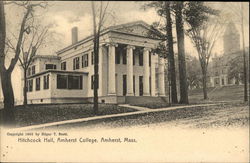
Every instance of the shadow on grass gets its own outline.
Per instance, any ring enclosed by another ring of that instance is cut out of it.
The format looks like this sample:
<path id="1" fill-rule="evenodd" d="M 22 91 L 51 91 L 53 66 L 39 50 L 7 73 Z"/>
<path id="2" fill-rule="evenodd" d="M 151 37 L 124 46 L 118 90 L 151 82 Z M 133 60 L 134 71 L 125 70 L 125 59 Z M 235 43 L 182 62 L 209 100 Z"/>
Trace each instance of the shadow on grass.
<path id="1" fill-rule="evenodd" d="M 93 104 L 50 104 L 44 105 L 35 105 L 19 106 L 15 107 L 14 111 L 16 124 L 16 127 L 20 127 L 33 125 L 59 121 L 83 118 L 96 116 L 93 111 Z M 118 105 L 106 104 L 99 104 L 99 108 L 98 115 L 105 115 L 130 112 L 137 111 L 133 109 L 132 108 L 120 107 Z M 0 114 L 2 115 L 4 110 L 0 110 Z"/>

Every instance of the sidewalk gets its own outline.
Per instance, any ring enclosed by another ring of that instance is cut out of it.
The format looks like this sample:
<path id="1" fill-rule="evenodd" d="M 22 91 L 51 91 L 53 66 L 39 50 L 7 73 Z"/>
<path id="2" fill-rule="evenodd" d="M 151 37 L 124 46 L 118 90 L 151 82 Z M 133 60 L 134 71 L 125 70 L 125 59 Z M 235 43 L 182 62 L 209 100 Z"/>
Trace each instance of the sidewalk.
<path id="1" fill-rule="evenodd" d="M 178 109 L 195 107 L 206 106 L 210 106 L 219 105 L 218 103 L 216 104 L 202 104 L 194 105 L 178 106 L 163 108 L 155 109 L 151 109 L 142 107 L 127 105 L 119 105 L 128 107 L 133 108 L 140 111 L 124 113 L 115 114 L 98 116 L 92 117 L 84 118 L 69 120 L 62 121 L 49 123 L 24 127 L 19 128 L 11 129 L 10 130 L 20 131 L 36 129 L 43 129 L 47 127 L 49 127 L 61 125 L 76 123 L 91 121 L 103 119 L 110 118 L 119 117 L 123 117 L 131 115 L 145 114 L 146 113 L 157 112 L 173 110 Z"/>

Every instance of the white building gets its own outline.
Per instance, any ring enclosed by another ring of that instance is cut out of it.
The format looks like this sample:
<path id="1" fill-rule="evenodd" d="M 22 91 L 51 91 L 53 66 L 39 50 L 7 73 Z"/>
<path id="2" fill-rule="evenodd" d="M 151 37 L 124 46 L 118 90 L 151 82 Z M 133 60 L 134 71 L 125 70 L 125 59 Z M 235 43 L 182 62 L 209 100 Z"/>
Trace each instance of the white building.
<path id="1" fill-rule="evenodd" d="M 150 98 L 159 98 L 159 96 L 165 96 L 164 72 L 165 60 L 152 52 L 151 50 L 155 48 L 160 41 L 148 37 L 148 33 L 150 29 L 149 25 L 141 21 L 134 22 L 110 27 L 101 32 L 100 40 L 99 59 L 98 90 L 99 102 L 106 103 L 127 103 L 141 96 L 145 99 Z M 72 29 L 72 45 L 58 51 L 56 56 L 35 56 L 34 60 L 29 68 L 27 85 L 28 89 L 28 103 L 68 103 L 91 102 L 93 99 L 93 87 L 94 63 L 93 52 L 93 35 L 82 40 L 78 41 L 78 31 L 76 27 Z"/>

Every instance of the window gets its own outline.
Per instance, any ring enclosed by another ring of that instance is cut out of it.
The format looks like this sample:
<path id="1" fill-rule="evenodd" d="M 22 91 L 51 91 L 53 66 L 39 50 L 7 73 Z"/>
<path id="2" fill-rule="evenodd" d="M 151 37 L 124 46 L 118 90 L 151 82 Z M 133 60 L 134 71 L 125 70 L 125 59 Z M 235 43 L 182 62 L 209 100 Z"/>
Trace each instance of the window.
<path id="1" fill-rule="evenodd" d="M 40 77 L 36 78 L 36 89 L 37 91 L 40 90 Z"/>
<path id="2" fill-rule="evenodd" d="M 36 65 L 32 66 L 32 75 L 36 74 L 35 73 L 35 66 Z"/>
<path id="3" fill-rule="evenodd" d="M 125 75 L 123 75 L 123 96 L 126 96 L 127 92 L 127 76 Z"/>
<path id="4" fill-rule="evenodd" d="M 135 96 L 135 75 L 133 75 L 133 90 Z"/>
<path id="5" fill-rule="evenodd" d="M 116 64 L 120 64 L 120 51 L 116 46 L 115 48 L 115 58 Z"/>
<path id="6" fill-rule="evenodd" d="M 61 65 L 61 70 L 66 70 L 66 62 L 62 62 Z"/>
<path id="7" fill-rule="evenodd" d="M 149 53 L 149 66 L 151 66 L 151 53 Z"/>
<path id="8" fill-rule="evenodd" d="M 126 50 L 124 49 L 122 49 L 122 52 L 123 64 L 127 64 L 127 59 L 126 56 L 127 58 Z"/>
<path id="9" fill-rule="evenodd" d="M 94 89 L 94 75 L 92 75 L 91 78 L 91 89 Z M 99 89 L 99 75 L 97 75 L 97 89 Z"/>
<path id="10" fill-rule="evenodd" d="M 82 76 L 76 76 L 68 75 L 68 89 L 82 89 Z"/>
<path id="11" fill-rule="evenodd" d="M 68 78 L 67 75 L 62 75 L 58 74 L 57 77 L 57 89 L 67 89 L 67 84 L 68 80 L 67 82 Z"/>
<path id="12" fill-rule="evenodd" d="M 54 64 L 46 64 L 45 67 L 46 70 L 52 69 L 56 69 L 56 65 Z"/>
<path id="13" fill-rule="evenodd" d="M 133 51 L 133 65 L 135 65 L 135 55 L 136 55 Z"/>
<path id="14" fill-rule="evenodd" d="M 29 79 L 31 80 L 28 80 L 28 92 L 32 92 L 33 90 L 33 79 Z"/>
<path id="15" fill-rule="evenodd" d="M 91 63 L 93 66 L 94 62 L 94 52 L 91 52 Z"/>
<path id="16" fill-rule="evenodd" d="M 58 74 L 57 77 L 57 89 L 82 89 L 82 76 L 65 75 L 62 75 Z"/>
<path id="17" fill-rule="evenodd" d="M 32 75 L 31 74 L 31 68 L 28 68 L 28 76 Z"/>
<path id="18" fill-rule="evenodd" d="M 88 67 L 88 54 L 84 54 L 82 57 L 82 68 L 87 67 Z"/>
<path id="19" fill-rule="evenodd" d="M 44 89 L 49 89 L 49 75 L 45 75 L 47 76 L 44 76 Z"/>
<path id="20" fill-rule="evenodd" d="M 143 66 L 143 53 L 140 52 L 139 55 L 139 66 Z"/>
<path id="21" fill-rule="evenodd" d="M 73 59 L 73 70 L 79 69 L 79 57 L 77 57 Z"/>

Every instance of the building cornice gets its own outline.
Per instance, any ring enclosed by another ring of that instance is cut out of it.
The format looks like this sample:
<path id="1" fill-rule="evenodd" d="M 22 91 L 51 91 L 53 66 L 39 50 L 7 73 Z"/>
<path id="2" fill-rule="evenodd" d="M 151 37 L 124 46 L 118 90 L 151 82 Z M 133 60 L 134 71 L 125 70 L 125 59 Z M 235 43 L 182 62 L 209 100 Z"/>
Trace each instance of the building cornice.
<path id="1" fill-rule="evenodd" d="M 141 25 L 148 29 L 149 30 L 151 30 L 149 25 L 146 23 L 142 21 L 135 21 L 137 22 L 133 22 L 119 25 L 113 26 L 107 28 L 102 31 L 101 30 L 100 36 L 102 36 L 108 33 L 113 32 L 117 33 L 124 34 L 128 35 L 133 36 L 144 38 L 153 39 L 151 40 L 159 41 L 160 39 L 151 38 L 149 37 L 143 36 L 139 34 L 132 33 L 120 31 L 118 29 L 123 27 L 125 26 L 134 25 L 132 24 L 137 25 Z M 93 35 L 91 35 L 81 40 L 74 44 L 68 46 L 56 52 L 57 55 L 59 55 L 65 52 L 66 51 L 70 50 L 85 43 L 86 42 L 93 40 Z"/>
<path id="2" fill-rule="evenodd" d="M 40 72 L 33 75 L 27 77 L 27 79 L 35 78 L 35 77 L 49 73 L 58 73 L 73 74 L 77 74 L 84 75 L 82 74 L 87 75 L 88 73 L 89 72 L 75 71 L 71 71 L 57 70 L 45 70 L 47 71 Z"/>

